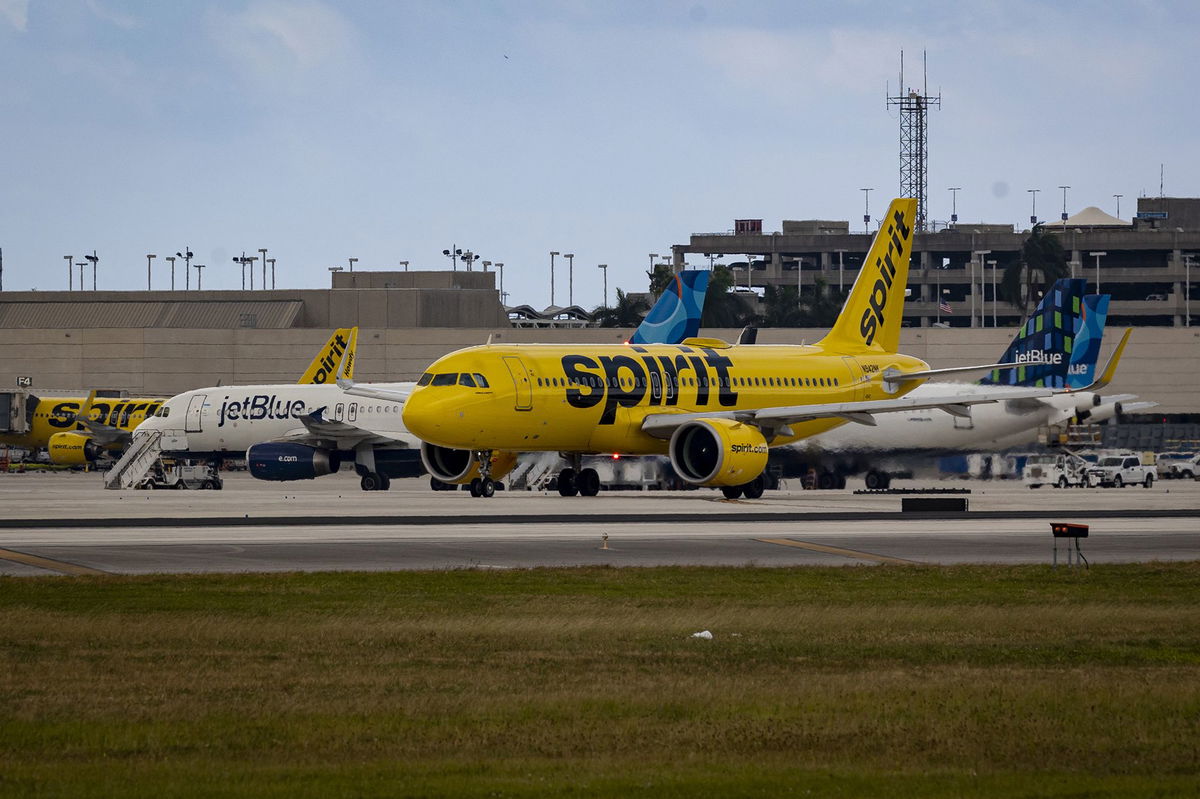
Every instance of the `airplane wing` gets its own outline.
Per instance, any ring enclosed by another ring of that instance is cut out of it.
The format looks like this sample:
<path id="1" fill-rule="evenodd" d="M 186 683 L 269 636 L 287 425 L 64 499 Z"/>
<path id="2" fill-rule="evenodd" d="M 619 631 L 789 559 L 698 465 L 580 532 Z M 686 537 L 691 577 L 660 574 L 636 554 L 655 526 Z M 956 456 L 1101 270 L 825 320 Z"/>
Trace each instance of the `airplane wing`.
<path id="1" fill-rule="evenodd" d="M 411 387 L 401 388 L 385 388 L 364 384 L 359 384 L 350 379 L 338 378 L 337 384 L 346 394 L 401 403 L 405 402 L 411 394 Z"/>
<path id="2" fill-rule="evenodd" d="M 272 441 L 299 443 L 333 449 L 351 449 L 363 445 L 401 449 L 411 446 L 410 442 L 388 433 L 382 433 L 350 423 L 324 419 L 325 408 L 323 407 L 298 419 L 304 425 Z"/>
<path id="3" fill-rule="evenodd" d="M 857 423 L 872 426 L 876 425 L 875 414 L 928 409 L 939 409 L 956 416 L 969 417 L 970 405 L 1028 398 L 1049 397 L 1055 393 L 1049 389 L 1031 388 L 1022 390 L 970 395 L 949 395 L 942 397 L 903 397 L 895 399 L 803 405 L 740 410 L 687 413 L 661 413 L 647 415 L 642 424 L 643 431 L 658 438 L 667 438 L 681 425 L 693 420 L 711 418 L 726 418 L 733 419 L 784 435 L 791 434 L 787 428 L 790 424 L 821 418 L 838 418 Z"/>
<path id="4" fill-rule="evenodd" d="M 77 417 L 77 421 L 87 429 L 95 443 L 101 446 L 106 446 L 119 443 L 128 443 L 131 439 L 131 431 L 100 423 L 90 419 Z"/>

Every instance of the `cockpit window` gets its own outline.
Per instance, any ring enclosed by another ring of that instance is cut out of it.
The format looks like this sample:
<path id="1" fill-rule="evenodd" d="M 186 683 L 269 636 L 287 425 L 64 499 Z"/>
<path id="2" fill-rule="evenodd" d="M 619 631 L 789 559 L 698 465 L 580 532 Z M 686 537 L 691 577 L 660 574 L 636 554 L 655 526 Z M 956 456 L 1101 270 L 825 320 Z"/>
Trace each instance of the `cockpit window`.
<path id="1" fill-rule="evenodd" d="M 427 373 L 422 374 L 417 382 L 417 386 L 428 386 L 433 378 L 432 374 L 427 372 Z"/>
<path id="2" fill-rule="evenodd" d="M 470 387 L 475 387 L 475 381 L 471 374 L 467 373 L 462 373 L 459 377 L 459 385 Z"/>
<path id="3" fill-rule="evenodd" d="M 489 388 L 489 383 L 483 375 L 479 373 L 473 373 L 476 385 L 480 388 Z"/>
<path id="4" fill-rule="evenodd" d="M 158 411 L 153 415 L 158 418 L 166 418 L 169 416 L 170 408 L 164 405 L 158 409 Z"/>
<path id="5" fill-rule="evenodd" d="M 441 374 L 433 375 L 432 384 L 434 386 L 451 386 L 456 384 L 458 380 L 458 373 L 445 373 Z"/>

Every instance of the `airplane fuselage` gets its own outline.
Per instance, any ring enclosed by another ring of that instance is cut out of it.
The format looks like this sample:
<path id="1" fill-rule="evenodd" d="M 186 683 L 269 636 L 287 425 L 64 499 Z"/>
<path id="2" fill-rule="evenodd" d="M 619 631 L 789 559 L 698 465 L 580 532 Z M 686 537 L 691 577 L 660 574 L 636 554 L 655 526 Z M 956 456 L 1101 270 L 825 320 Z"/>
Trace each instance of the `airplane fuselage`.
<path id="1" fill-rule="evenodd" d="M 385 435 L 400 436 L 408 433 L 401 422 L 400 404 L 350 396 L 335 385 L 276 384 L 235 387 L 217 387 L 198 389 L 175 396 L 165 403 L 159 415 L 146 421 L 138 431 L 160 430 L 171 433 L 180 444 L 168 451 L 200 457 L 241 457 L 251 445 L 305 431 L 300 418 L 324 407 L 325 419 L 356 425 Z M 406 387 L 412 384 L 386 384 L 391 387 Z"/>
<path id="2" fill-rule="evenodd" d="M 459 350 L 432 364 L 403 409 L 405 426 L 423 440 L 441 447 L 478 450 L 592 452 L 651 454 L 667 452 L 667 441 L 643 431 L 642 422 L 652 414 L 726 413 L 761 408 L 897 398 L 913 387 L 913 382 L 889 392 L 881 379 L 886 369 L 907 372 L 928 369 L 924 362 L 910 356 L 869 350 L 855 355 L 830 354 L 815 346 L 737 345 L 692 342 L 679 345 L 566 346 L 562 345 L 489 345 Z M 783 444 L 843 425 L 843 419 L 824 418 L 796 423 L 770 440 L 771 445 Z M 463 385 L 462 375 L 484 376 L 486 387 Z"/>
<path id="3" fill-rule="evenodd" d="M 35 406 L 31 414 L 30 430 L 25 433 L 0 434 L 0 443 L 32 450 L 48 448 L 52 435 L 67 432 L 75 432 L 82 436 L 90 435 L 86 425 L 75 418 L 87 401 L 87 397 L 37 397 Z M 153 415 L 163 403 L 162 397 L 150 398 L 96 398 L 85 415 L 91 422 L 130 432 L 145 419 Z"/>

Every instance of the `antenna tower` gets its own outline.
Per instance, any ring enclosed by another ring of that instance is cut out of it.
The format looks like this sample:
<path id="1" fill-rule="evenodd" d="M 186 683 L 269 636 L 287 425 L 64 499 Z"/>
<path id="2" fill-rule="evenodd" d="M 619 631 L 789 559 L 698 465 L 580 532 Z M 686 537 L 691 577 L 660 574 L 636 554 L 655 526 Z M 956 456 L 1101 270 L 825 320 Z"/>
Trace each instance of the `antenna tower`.
<path id="1" fill-rule="evenodd" d="M 926 220 L 928 168 L 927 114 L 930 107 L 940 108 L 941 96 L 929 96 L 927 88 L 927 58 L 923 50 L 923 84 L 920 92 L 905 86 L 903 52 L 901 50 L 901 64 L 897 96 L 887 95 L 887 106 L 899 106 L 901 152 L 900 157 L 900 196 L 918 199 L 916 229 L 923 232 L 927 230 Z"/>

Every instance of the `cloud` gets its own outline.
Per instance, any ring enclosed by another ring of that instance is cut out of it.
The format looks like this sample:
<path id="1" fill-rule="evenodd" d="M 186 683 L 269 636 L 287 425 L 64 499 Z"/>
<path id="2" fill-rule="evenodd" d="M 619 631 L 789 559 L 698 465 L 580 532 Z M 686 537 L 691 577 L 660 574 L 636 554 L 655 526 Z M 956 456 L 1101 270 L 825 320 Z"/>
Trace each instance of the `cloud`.
<path id="1" fill-rule="evenodd" d="M 352 28 L 335 10 L 316 0 L 301 0 L 297 2 L 279 2 L 275 0 L 262 0 L 250 4 L 244 11 L 236 14 L 213 12 L 210 18 L 212 34 L 220 48 L 248 79 L 277 88 L 298 88 L 307 74 L 341 60 L 351 53 Z"/>
<path id="2" fill-rule="evenodd" d="M 6 19 L 17 31 L 27 32 L 29 0 L 0 0 L 0 18 Z"/>

